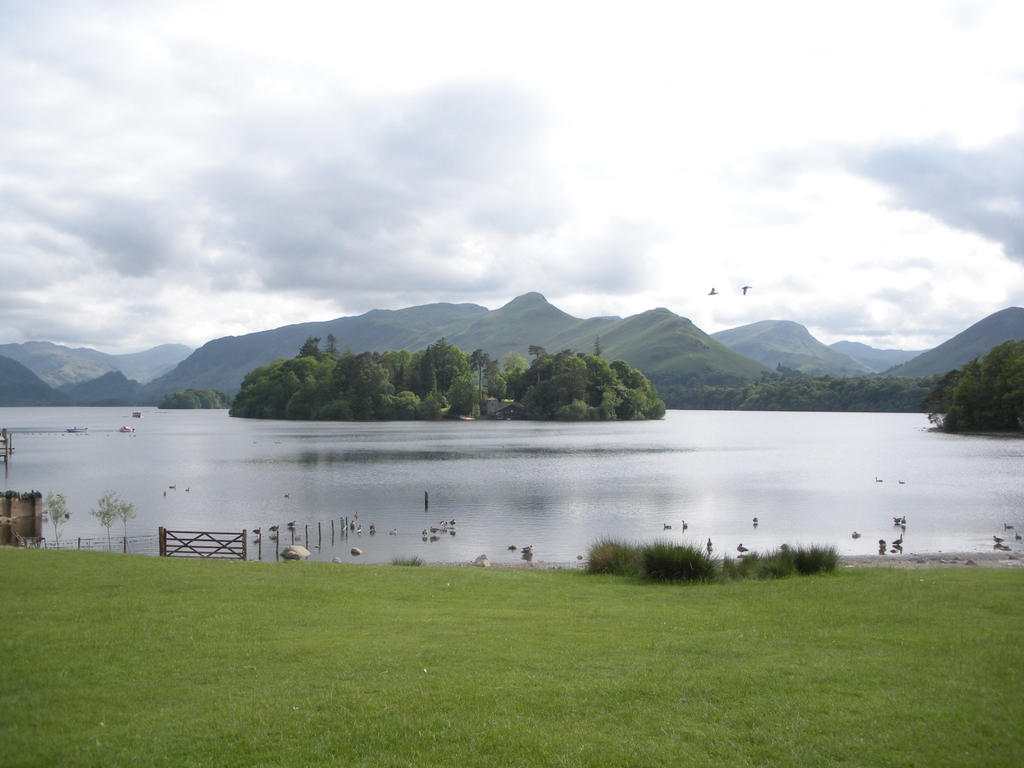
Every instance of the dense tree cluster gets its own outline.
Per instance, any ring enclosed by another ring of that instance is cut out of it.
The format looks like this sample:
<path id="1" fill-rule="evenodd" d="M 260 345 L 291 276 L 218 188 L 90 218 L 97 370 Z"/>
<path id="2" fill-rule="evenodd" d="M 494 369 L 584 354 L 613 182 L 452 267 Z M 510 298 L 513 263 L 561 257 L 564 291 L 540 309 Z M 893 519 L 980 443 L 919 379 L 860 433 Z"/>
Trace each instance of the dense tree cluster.
<path id="1" fill-rule="evenodd" d="M 160 400 L 158 407 L 162 409 L 225 409 L 230 407 L 232 399 L 226 394 L 217 390 L 203 389 L 194 389 L 190 388 L 167 394 Z"/>
<path id="2" fill-rule="evenodd" d="M 928 411 L 921 403 L 935 385 L 936 377 L 914 379 L 901 377 L 881 376 L 841 378 L 807 376 L 799 373 L 782 371 L 756 380 L 733 386 L 670 387 L 664 392 L 668 407 L 684 409 L 786 411 L 913 412 Z"/>
<path id="3" fill-rule="evenodd" d="M 516 353 L 508 355 L 501 365 L 480 349 L 468 355 L 443 338 L 416 354 L 406 351 L 339 353 L 332 337 L 324 350 L 317 338 L 308 338 L 296 358 L 279 360 L 251 371 L 245 378 L 231 409 L 232 416 L 310 420 L 386 420 L 437 419 L 443 416 L 479 416 L 489 397 L 522 402 L 528 418 L 573 420 L 662 418 L 665 407 L 646 377 L 619 360 L 609 364 L 599 357 L 565 351 L 553 355 L 538 347 L 531 347 L 532 364 Z"/>
<path id="4" fill-rule="evenodd" d="M 1024 341 L 1008 341 L 993 347 L 983 358 L 970 361 L 960 370 L 944 377 L 929 399 L 934 411 L 930 417 L 947 432 L 972 431 L 1024 431 Z"/>

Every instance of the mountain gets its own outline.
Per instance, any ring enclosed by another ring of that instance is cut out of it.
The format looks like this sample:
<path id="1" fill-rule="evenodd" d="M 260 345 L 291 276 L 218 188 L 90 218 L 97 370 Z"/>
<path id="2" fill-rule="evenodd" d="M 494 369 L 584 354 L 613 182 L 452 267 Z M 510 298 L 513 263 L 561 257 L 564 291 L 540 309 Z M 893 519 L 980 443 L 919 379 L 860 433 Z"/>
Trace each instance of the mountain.
<path id="1" fill-rule="evenodd" d="M 470 304 L 436 304 L 391 311 L 375 310 L 362 315 L 317 323 L 306 323 L 235 337 L 225 337 L 207 343 L 179 364 L 172 372 L 146 385 L 147 402 L 153 402 L 165 393 L 191 387 L 215 389 L 232 394 L 237 392 L 245 375 L 256 367 L 284 357 L 294 357 L 307 337 L 335 336 L 338 349 L 355 351 L 420 350 L 442 337 L 467 352 L 480 348 L 497 360 L 514 351 L 526 357 L 531 344 L 555 351 L 566 349 L 591 352 L 599 339 L 605 359 L 620 359 L 644 372 L 657 387 L 701 381 L 710 384 L 733 383 L 761 375 L 764 367 L 721 345 L 687 320 L 661 308 L 624 319 L 616 317 L 576 318 L 551 305 L 540 293 L 527 293 L 494 310 Z"/>
<path id="2" fill-rule="evenodd" d="M 885 372 L 890 375 L 908 377 L 917 377 L 943 373 L 959 369 L 970 360 L 984 356 L 994 346 L 1008 340 L 1024 340 L 1024 308 L 1010 307 L 999 311 L 981 320 L 942 344 L 922 354 Z"/>
<path id="3" fill-rule="evenodd" d="M 923 351 L 912 351 L 885 349 L 877 349 L 859 342 L 839 341 L 828 346 L 835 351 L 849 356 L 867 366 L 876 372 L 882 372 L 908 361 L 921 354 Z"/>
<path id="4" fill-rule="evenodd" d="M 98 406 L 131 405 L 138 403 L 143 397 L 143 391 L 141 385 L 136 381 L 130 380 L 120 371 L 111 371 L 98 378 L 89 381 L 65 385 L 58 390 L 63 394 L 75 405 Z"/>
<path id="5" fill-rule="evenodd" d="M 169 372 L 193 351 L 190 347 L 180 344 L 164 344 L 138 353 L 111 355 L 115 369 L 123 373 L 127 379 L 145 383 Z"/>
<path id="6" fill-rule="evenodd" d="M 767 320 L 712 334 L 713 338 L 731 349 L 774 369 L 781 365 L 808 375 L 842 377 L 870 375 L 874 372 L 870 367 L 848 355 L 835 351 L 814 338 L 804 326 L 791 321 Z"/>
<path id="7" fill-rule="evenodd" d="M 453 323 L 489 311 L 479 305 L 442 303 L 395 310 L 372 310 L 362 315 L 326 321 L 296 324 L 240 336 L 224 337 L 210 341 L 195 351 L 168 373 L 149 383 L 145 388 L 148 402 L 156 402 L 165 394 L 187 388 L 219 390 L 232 395 L 239 390 L 243 379 L 254 368 L 282 358 L 294 357 L 308 337 L 318 337 L 325 343 L 328 335 L 334 335 L 339 350 L 349 349 L 353 352 L 424 348 L 439 338 L 438 329 L 450 327 Z"/>
<path id="8" fill-rule="evenodd" d="M 191 353 L 191 347 L 175 344 L 162 345 L 142 352 L 122 355 L 111 355 L 88 348 L 72 348 L 47 342 L 32 341 L 20 344 L 0 344 L 0 354 L 23 364 L 50 386 L 56 388 L 64 385 L 90 381 L 112 371 L 121 371 L 129 378 L 142 382 L 147 382 L 171 370 Z"/>
<path id="9" fill-rule="evenodd" d="M 689 319 L 681 317 L 664 308 L 658 308 L 630 317 L 618 322 L 601 335 L 602 356 L 609 360 L 621 359 L 644 373 L 656 387 L 664 389 L 671 385 L 712 384 L 731 384 L 760 376 L 766 369 L 762 364 L 727 347 L 695 326 Z"/>
<path id="10" fill-rule="evenodd" d="M 8 357 L 0 356 L 0 406 L 8 407 L 48 405 L 67 405 L 68 401 L 62 394 L 55 391 L 23 364 Z"/>

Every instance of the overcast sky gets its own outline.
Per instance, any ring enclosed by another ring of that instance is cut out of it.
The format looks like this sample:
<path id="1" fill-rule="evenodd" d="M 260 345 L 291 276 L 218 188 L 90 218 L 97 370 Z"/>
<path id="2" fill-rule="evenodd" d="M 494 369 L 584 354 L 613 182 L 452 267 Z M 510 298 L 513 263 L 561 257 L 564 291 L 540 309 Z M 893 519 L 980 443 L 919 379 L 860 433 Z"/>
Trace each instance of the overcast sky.
<path id="1" fill-rule="evenodd" d="M 663 305 L 711 332 L 766 319 L 796 320 L 827 344 L 847 338 L 884 348 L 923 349 L 936 345 L 994 311 L 1024 304 L 1024 8 L 1021 2 L 642 2 L 336 2 L 0 1 L 0 343 L 40 340 L 126 353 L 169 342 L 198 346 L 211 339 L 309 321 L 442 301 L 476 303 L 493 309 L 530 290 L 575 316 L 630 315 Z"/>

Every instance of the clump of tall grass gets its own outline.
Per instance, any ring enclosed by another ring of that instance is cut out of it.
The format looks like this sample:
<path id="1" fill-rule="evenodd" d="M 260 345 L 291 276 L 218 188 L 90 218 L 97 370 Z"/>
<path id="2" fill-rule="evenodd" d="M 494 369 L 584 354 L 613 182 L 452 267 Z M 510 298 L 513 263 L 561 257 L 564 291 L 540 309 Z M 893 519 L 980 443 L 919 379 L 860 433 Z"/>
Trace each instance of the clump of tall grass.
<path id="1" fill-rule="evenodd" d="M 396 556 L 392 558 L 391 564 L 398 566 L 424 566 L 424 560 L 418 556 Z"/>
<path id="2" fill-rule="evenodd" d="M 587 573 L 602 574 L 627 575 L 633 576 L 640 574 L 640 566 L 638 560 L 638 550 L 636 545 L 605 537 L 597 540 L 589 549 L 586 564 Z"/>
<path id="3" fill-rule="evenodd" d="M 713 581 L 716 576 L 716 563 L 704 549 L 691 545 L 682 545 L 661 541 L 643 546 L 640 552 L 641 573 L 648 579 L 659 581 L 680 581 L 703 582 Z"/>
<path id="4" fill-rule="evenodd" d="M 689 581 L 708 582 L 716 580 L 771 579 L 782 578 L 798 574 L 804 575 L 833 572 L 838 568 L 839 556 L 835 547 L 819 545 L 792 547 L 785 544 L 767 553 L 750 552 L 737 559 L 726 557 L 718 564 L 703 548 L 660 541 L 643 545 L 627 543 L 609 538 L 601 538 L 591 546 L 587 560 L 587 572 L 593 573 L 636 576 L 657 581 Z"/>
<path id="5" fill-rule="evenodd" d="M 821 573 L 832 573 L 838 568 L 839 556 L 837 550 L 832 546 L 812 545 L 808 547 L 799 547 L 790 550 L 793 556 L 794 566 L 797 572 L 805 575 Z"/>
<path id="6" fill-rule="evenodd" d="M 751 579 L 763 580 L 786 577 L 792 575 L 796 572 L 792 551 L 788 547 L 784 547 L 765 554 L 751 552 L 742 557 L 735 560 L 726 557 L 722 564 L 723 577 L 730 580 Z"/>
<path id="7" fill-rule="evenodd" d="M 834 572 L 838 565 L 839 556 L 835 548 L 830 546 L 814 545 L 794 548 L 784 544 L 776 550 L 763 554 L 752 552 L 737 560 L 727 559 L 723 561 L 722 573 L 726 579 L 765 579 L 782 578 L 797 574 L 805 575 Z"/>

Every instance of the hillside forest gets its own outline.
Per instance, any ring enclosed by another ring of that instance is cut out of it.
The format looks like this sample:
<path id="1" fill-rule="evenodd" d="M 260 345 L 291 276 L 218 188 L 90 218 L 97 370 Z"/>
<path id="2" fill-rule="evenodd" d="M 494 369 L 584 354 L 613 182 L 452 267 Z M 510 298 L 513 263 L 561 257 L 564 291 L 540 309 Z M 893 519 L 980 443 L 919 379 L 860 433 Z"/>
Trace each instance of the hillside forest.
<path id="1" fill-rule="evenodd" d="M 694 410 L 807 411 L 881 412 L 924 412 L 928 410 L 923 404 L 939 380 L 939 376 L 912 378 L 892 376 L 865 376 L 841 378 L 807 375 L 780 367 L 777 371 L 763 374 L 759 378 L 733 385 L 669 386 L 660 391 L 668 407 L 673 409 Z"/>
<path id="2" fill-rule="evenodd" d="M 987 354 L 964 365 L 962 369 L 950 373 L 943 377 L 929 399 L 930 419 L 946 432 L 986 431 L 1024 432 L 1024 341 L 1007 341 L 992 348 Z"/>
<path id="3" fill-rule="evenodd" d="M 280 359 L 251 371 L 245 378 L 230 410 L 231 416 L 303 420 L 408 420 L 480 416 L 488 398 L 522 403 L 526 418 L 545 420 L 602 420 L 661 419 L 666 408 L 645 376 L 622 361 L 607 362 L 599 356 L 563 351 L 553 354 L 538 346 L 529 347 L 530 361 L 513 352 L 500 363 L 481 350 L 466 354 L 443 338 L 414 354 L 407 350 L 340 354 L 330 334 L 323 349 L 317 336 L 308 338 L 295 358 Z"/>

